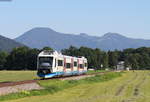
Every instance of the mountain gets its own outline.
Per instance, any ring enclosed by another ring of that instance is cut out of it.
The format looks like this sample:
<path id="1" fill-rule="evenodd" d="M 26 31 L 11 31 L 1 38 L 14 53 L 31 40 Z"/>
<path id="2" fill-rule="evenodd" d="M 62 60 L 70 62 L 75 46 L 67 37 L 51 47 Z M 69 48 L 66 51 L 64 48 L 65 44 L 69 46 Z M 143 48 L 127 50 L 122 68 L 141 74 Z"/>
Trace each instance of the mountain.
<path id="1" fill-rule="evenodd" d="M 92 48 L 99 48 L 103 50 L 114 50 L 116 49 L 121 50 L 127 48 L 136 48 L 144 46 L 146 47 L 150 47 L 150 40 L 138 39 L 134 39 L 126 37 L 116 33 L 107 33 L 100 37 L 96 36 L 89 36 L 88 34 L 82 33 L 78 35 L 70 34 L 68 34 L 57 32 L 49 28 L 44 28 L 40 27 L 38 28 L 34 28 L 26 32 L 22 35 L 16 38 L 15 40 L 28 46 L 32 48 L 43 48 L 44 46 L 48 46 L 53 48 L 57 50 L 61 50 L 62 49 L 67 48 L 71 45 L 78 47 L 82 46 L 86 46 Z"/>
<path id="2" fill-rule="evenodd" d="M 12 50 L 12 49 L 17 47 L 26 46 L 22 44 L 17 42 L 16 41 L 5 37 L 0 35 L 0 51 L 8 51 L 8 52 Z"/>
<path id="3" fill-rule="evenodd" d="M 121 35 L 117 33 L 106 33 L 104 36 L 100 37 L 99 41 L 98 39 L 99 47 L 100 48 L 102 48 L 104 50 L 116 50 L 114 49 L 122 50 L 128 48 L 133 48 L 144 47 L 142 46 L 146 47 L 150 47 L 150 40 L 138 39 L 129 38 Z"/>
<path id="4" fill-rule="evenodd" d="M 62 49 L 67 48 L 71 45 L 77 46 L 78 47 L 82 45 L 83 46 L 94 47 L 96 42 L 95 39 L 95 37 L 92 37 L 85 34 L 76 35 L 70 34 L 66 34 L 57 32 L 49 28 L 33 28 L 35 29 L 31 29 L 31 30 L 26 32 L 22 35 L 15 39 L 15 40 L 24 44 L 32 48 L 43 48 L 45 46 L 49 46 L 57 50 L 58 50 Z"/>

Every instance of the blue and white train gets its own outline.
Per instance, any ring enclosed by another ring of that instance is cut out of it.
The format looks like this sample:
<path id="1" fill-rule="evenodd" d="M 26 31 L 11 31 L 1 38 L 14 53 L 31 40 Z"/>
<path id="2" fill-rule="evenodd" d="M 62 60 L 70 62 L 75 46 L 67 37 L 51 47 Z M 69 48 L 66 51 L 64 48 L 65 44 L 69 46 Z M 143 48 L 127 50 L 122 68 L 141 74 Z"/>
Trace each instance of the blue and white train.
<path id="1" fill-rule="evenodd" d="M 84 57 L 77 57 L 62 55 L 63 54 L 56 52 L 58 51 L 43 51 L 38 55 L 37 62 L 37 75 L 42 78 L 51 78 L 57 76 L 63 76 L 74 75 L 78 75 L 83 74 L 87 72 L 87 59 Z"/>

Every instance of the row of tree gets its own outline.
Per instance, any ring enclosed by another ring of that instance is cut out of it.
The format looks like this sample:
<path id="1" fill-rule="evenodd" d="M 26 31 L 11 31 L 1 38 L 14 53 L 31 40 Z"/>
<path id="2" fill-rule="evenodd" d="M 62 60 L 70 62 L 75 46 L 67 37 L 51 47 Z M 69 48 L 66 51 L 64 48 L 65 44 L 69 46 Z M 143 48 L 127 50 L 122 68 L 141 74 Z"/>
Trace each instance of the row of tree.
<path id="1" fill-rule="evenodd" d="M 27 47 L 17 47 L 19 48 L 15 48 L 9 53 L 1 51 L 3 52 L 0 52 L 0 70 L 36 70 L 37 66 L 37 57 L 39 53 L 43 50 L 54 50 L 48 47 L 45 47 L 42 49 L 41 50 L 37 49 L 31 49 Z"/>
<path id="2" fill-rule="evenodd" d="M 85 56 L 88 60 L 88 67 L 91 68 L 99 69 L 103 69 L 107 68 L 116 69 L 118 62 L 123 61 L 125 62 L 125 66 L 127 67 L 131 67 L 133 69 L 150 69 L 150 48 L 144 47 L 139 48 L 135 49 L 129 48 L 131 49 L 126 49 L 122 51 L 114 50 L 116 51 L 103 51 L 97 48 L 95 49 L 84 47 L 77 48 L 73 46 L 70 46 L 70 48 L 61 50 L 62 54 L 73 56 Z M 26 47 L 18 47 L 20 48 L 15 48 L 9 53 L 1 51 L 0 54 L 0 70 L 36 70 L 37 62 L 37 55 L 43 50 L 54 50 L 48 47 L 45 47 L 42 49 L 41 50 L 37 49 L 33 49 Z"/>
<path id="3" fill-rule="evenodd" d="M 127 69 L 127 67 L 131 68 L 135 70 L 148 69 L 150 69 L 150 48 L 146 47 L 143 47 L 135 49 L 132 48 L 126 49 L 122 51 L 114 50 L 116 51 L 103 51 L 97 48 L 96 49 L 86 48 L 88 47 L 83 47 L 77 48 L 72 46 L 68 49 L 66 49 L 62 50 L 62 53 L 67 55 L 76 56 L 85 56 L 88 60 L 89 68 L 102 69 L 108 68 L 115 69 L 116 69 L 117 65 L 120 61 L 124 61 L 125 63 L 124 65 Z"/>

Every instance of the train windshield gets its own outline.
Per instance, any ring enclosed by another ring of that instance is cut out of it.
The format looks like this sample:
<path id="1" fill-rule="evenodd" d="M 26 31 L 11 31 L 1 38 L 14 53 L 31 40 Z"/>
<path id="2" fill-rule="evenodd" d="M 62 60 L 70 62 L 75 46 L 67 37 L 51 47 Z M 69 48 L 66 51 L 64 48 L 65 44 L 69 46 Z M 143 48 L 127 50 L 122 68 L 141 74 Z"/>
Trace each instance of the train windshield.
<path id="1" fill-rule="evenodd" d="M 39 68 L 42 69 L 47 69 L 52 67 L 53 59 L 53 57 L 39 57 Z"/>

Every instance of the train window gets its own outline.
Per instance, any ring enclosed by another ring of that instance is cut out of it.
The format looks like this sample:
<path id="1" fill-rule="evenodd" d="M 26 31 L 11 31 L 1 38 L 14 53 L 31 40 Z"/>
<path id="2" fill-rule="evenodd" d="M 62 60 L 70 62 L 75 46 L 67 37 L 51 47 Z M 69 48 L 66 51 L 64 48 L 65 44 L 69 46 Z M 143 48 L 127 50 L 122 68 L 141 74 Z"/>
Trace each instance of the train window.
<path id="1" fill-rule="evenodd" d="M 53 57 L 39 57 L 39 68 L 42 64 L 43 63 L 49 63 L 50 67 L 52 67 L 53 61 Z"/>
<path id="2" fill-rule="evenodd" d="M 87 63 L 85 63 L 85 67 L 87 67 Z"/>
<path id="3" fill-rule="evenodd" d="M 74 62 L 74 66 L 77 67 L 77 62 Z"/>
<path id="4" fill-rule="evenodd" d="M 55 66 L 56 68 L 56 63 L 57 63 L 55 58 Z"/>
<path id="5" fill-rule="evenodd" d="M 84 68 L 83 64 L 79 64 L 80 68 Z"/>
<path id="6" fill-rule="evenodd" d="M 71 63 L 66 63 L 66 68 L 71 68 Z"/>
<path id="7" fill-rule="evenodd" d="M 62 60 L 58 60 L 58 66 L 63 66 L 63 61 Z"/>

